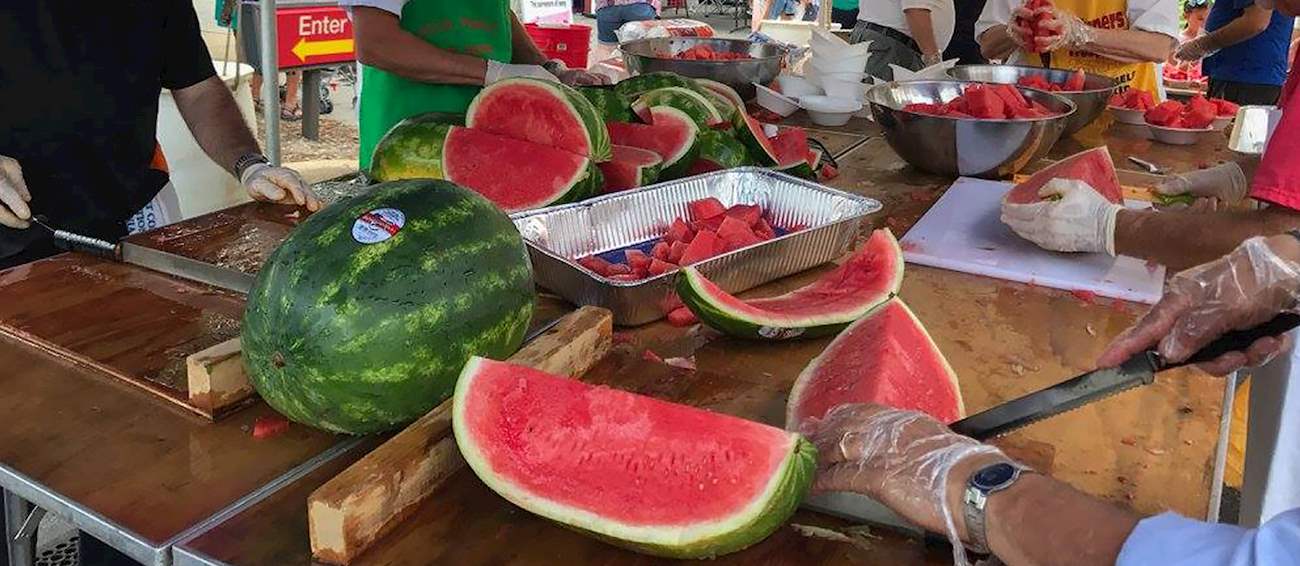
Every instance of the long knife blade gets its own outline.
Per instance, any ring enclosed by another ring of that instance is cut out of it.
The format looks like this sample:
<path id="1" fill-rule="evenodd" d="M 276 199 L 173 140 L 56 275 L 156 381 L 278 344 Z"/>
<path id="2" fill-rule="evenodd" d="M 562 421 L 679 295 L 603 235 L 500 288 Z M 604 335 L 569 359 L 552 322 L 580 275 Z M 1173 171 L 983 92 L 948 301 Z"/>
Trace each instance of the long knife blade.
<path id="1" fill-rule="evenodd" d="M 127 263 L 137 265 L 166 274 L 204 283 L 228 290 L 247 294 L 256 277 L 239 271 L 206 263 L 190 258 L 142 246 L 129 242 L 122 242 L 122 260 Z"/>

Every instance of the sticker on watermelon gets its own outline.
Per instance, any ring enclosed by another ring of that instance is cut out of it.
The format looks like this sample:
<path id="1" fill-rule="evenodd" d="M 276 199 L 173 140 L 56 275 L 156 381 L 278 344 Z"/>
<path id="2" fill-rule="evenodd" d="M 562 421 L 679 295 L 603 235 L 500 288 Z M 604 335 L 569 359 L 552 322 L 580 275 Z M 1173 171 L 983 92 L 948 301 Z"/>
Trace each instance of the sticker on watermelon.
<path id="1" fill-rule="evenodd" d="M 576 380 L 485 358 L 474 358 L 463 368 L 453 397 L 452 422 L 456 443 L 470 468 L 492 491 L 525 510 L 619 546 L 652 555 L 675 558 L 709 558 L 741 550 L 760 541 L 785 524 L 809 489 L 815 469 L 816 448 L 800 436 L 768 425 Z"/>
<path id="2" fill-rule="evenodd" d="M 1083 181 L 1104 197 L 1107 201 L 1117 204 L 1123 204 L 1123 192 L 1111 157 L 1107 147 L 1103 146 L 1075 154 L 1051 165 L 1035 173 L 1029 178 L 1018 184 L 1006 195 L 1005 200 L 1012 204 L 1028 204 L 1042 201 L 1039 191 L 1052 179 L 1070 179 Z"/>

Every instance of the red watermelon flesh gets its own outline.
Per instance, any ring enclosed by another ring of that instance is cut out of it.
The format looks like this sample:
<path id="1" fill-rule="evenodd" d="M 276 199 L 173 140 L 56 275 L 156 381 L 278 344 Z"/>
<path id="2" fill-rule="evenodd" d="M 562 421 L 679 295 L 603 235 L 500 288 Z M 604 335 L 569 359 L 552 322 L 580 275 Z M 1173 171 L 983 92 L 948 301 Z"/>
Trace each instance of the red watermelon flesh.
<path id="1" fill-rule="evenodd" d="M 1232 102 L 1222 99 L 1212 99 L 1209 101 L 1216 106 L 1217 114 L 1220 117 L 1235 117 L 1239 110 L 1239 106 Z"/>
<path id="2" fill-rule="evenodd" d="M 763 212 L 761 207 L 757 205 L 735 205 L 726 210 L 727 217 L 728 216 L 742 220 L 749 226 L 755 226 L 762 217 Z"/>
<path id="3" fill-rule="evenodd" d="M 663 236 L 663 240 L 670 243 L 675 242 L 679 242 L 689 243 L 693 237 L 694 233 L 685 221 L 680 218 L 675 218 L 665 235 Z"/>
<path id="4" fill-rule="evenodd" d="M 716 254 L 719 241 L 716 232 L 705 230 L 697 233 L 691 242 L 685 248 L 677 263 L 680 265 L 689 265 L 708 259 Z"/>
<path id="5" fill-rule="evenodd" d="M 1085 88 L 1086 76 L 1085 71 L 1077 70 L 1062 84 L 1062 90 L 1066 92 L 1074 92 L 1081 91 Z"/>
<path id="6" fill-rule="evenodd" d="M 565 199 L 569 193 L 580 189 L 594 169 L 588 158 L 567 151 L 468 128 L 452 127 L 445 139 L 443 150 L 443 168 L 447 179 L 481 194 L 506 211 L 524 210 L 542 207 Z M 529 156 L 525 161 L 518 158 L 522 155 Z M 501 167 L 501 163 L 510 163 L 510 167 Z"/>
<path id="7" fill-rule="evenodd" d="M 1153 108 L 1145 112 L 1144 117 L 1145 121 L 1151 124 L 1162 126 L 1167 126 L 1172 123 L 1174 119 L 1180 116 L 1183 110 L 1183 106 L 1181 102 L 1171 100 L 1160 103 Z"/>
<path id="8" fill-rule="evenodd" d="M 677 268 L 676 264 L 657 258 L 653 258 L 648 269 L 648 274 L 651 276 L 655 276 L 660 275 Z"/>
<path id="9" fill-rule="evenodd" d="M 780 130 L 777 135 L 768 139 L 776 157 L 776 168 L 781 169 L 798 164 L 806 160 L 809 153 L 809 146 L 806 132 L 802 128 L 792 127 L 785 127 Z"/>
<path id="10" fill-rule="evenodd" d="M 531 512 L 643 552 L 681 558 L 709 557 L 738 550 L 762 539 L 784 523 L 807 491 L 815 466 L 815 449 L 798 435 L 752 421 L 549 374 L 531 368 L 475 357 L 467 364 L 458 381 L 453 403 L 453 428 L 457 444 L 468 465 L 486 485 L 511 502 Z"/>
<path id="11" fill-rule="evenodd" d="M 1023 182 L 1016 185 L 1005 197 L 1007 201 L 1013 204 L 1026 204 L 1040 202 L 1039 190 L 1050 181 L 1057 178 L 1083 180 L 1110 202 L 1117 204 L 1123 204 L 1123 192 L 1107 147 L 1103 146 L 1075 154 L 1039 171 Z"/>
<path id="12" fill-rule="evenodd" d="M 554 92 L 552 85 L 536 80 L 510 80 L 487 87 L 475 98 L 467 112 L 466 125 L 474 129 L 588 156 L 599 153 L 602 148 L 592 147 L 592 140 L 581 117 L 561 93 Z M 520 161 L 517 157 L 504 163 L 514 163 Z"/>
<path id="13" fill-rule="evenodd" d="M 827 348 L 804 369 L 793 386 L 787 408 L 786 429 L 797 430 L 810 419 L 821 419 L 832 409 L 840 404 L 872 402 L 904 410 L 921 411 L 945 423 L 951 423 L 963 417 L 964 408 L 955 373 L 916 317 L 900 299 L 894 298 L 841 332 Z"/>
<path id="14" fill-rule="evenodd" d="M 640 124 L 620 122 L 610 122 L 606 123 L 612 144 L 635 147 L 651 151 L 663 158 L 662 167 L 667 168 L 675 164 L 688 154 L 694 143 L 698 128 L 690 117 L 679 110 L 660 106 L 649 109 L 654 119 L 654 124 Z"/>
<path id="15" fill-rule="evenodd" d="M 760 165 L 775 165 L 780 163 L 779 159 L 781 155 L 774 146 L 772 139 L 768 137 L 762 123 L 744 112 L 738 112 L 736 125 L 737 137 L 747 146 L 758 161 Z"/>
<path id="16" fill-rule="evenodd" d="M 625 257 L 628 264 L 634 272 L 644 272 L 648 270 L 652 262 L 652 258 L 642 251 L 634 249 L 629 249 L 624 251 Z"/>
<path id="17" fill-rule="evenodd" d="M 662 158 L 654 152 L 636 147 L 612 145 L 612 160 L 598 164 L 603 176 L 604 182 L 602 192 L 611 193 L 647 185 L 646 172 L 662 163 Z"/>
<path id="18" fill-rule="evenodd" d="M 671 244 L 668 256 L 666 261 L 676 264 L 680 264 L 683 256 L 687 248 L 688 244 L 678 241 Z"/>
<path id="19" fill-rule="evenodd" d="M 717 198 L 711 197 L 706 198 L 693 201 L 687 203 L 688 217 L 693 221 L 699 221 L 717 217 L 726 213 L 727 209 Z"/>
<path id="20" fill-rule="evenodd" d="M 650 254 L 651 257 L 662 261 L 669 261 L 671 245 L 670 243 L 661 241 L 654 245 Z"/>

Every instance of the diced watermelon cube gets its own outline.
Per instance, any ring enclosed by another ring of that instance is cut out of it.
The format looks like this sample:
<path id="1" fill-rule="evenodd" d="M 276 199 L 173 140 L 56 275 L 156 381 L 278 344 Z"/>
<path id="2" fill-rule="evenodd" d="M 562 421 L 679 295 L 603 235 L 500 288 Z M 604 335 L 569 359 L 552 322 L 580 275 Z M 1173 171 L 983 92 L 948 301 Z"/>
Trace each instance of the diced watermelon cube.
<path id="1" fill-rule="evenodd" d="M 675 242 L 679 241 L 688 243 L 693 236 L 693 232 L 687 223 L 682 218 L 675 218 L 663 238 L 666 242 Z"/>
<path id="2" fill-rule="evenodd" d="M 718 215 L 710 218 L 691 222 L 690 227 L 697 233 L 703 231 L 717 231 L 725 217 L 725 215 Z"/>
<path id="3" fill-rule="evenodd" d="M 757 205 L 735 205 L 728 209 L 726 213 L 727 216 L 741 220 L 745 222 L 747 226 L 753 226 L 762 216 L 762 209 Z"/>
<path id="4" fill-rule="evenodd" d="M 1159 126 L 1169 126 L 1173 120 L 1181 114 L 1183 110 L 1183 106 L 1180 102 L 1174 101 L 1166 101 L 1145 112 L 1144 117 L 1146 122 Z"/>
<path id="5" fill-rule="evenodd" d="M 1213 122 L 1217 116 L 1217 108 L 1212 103 L 1194 108 L 1190 107 L 1180 116 L 1184 123 L 1185 127 L 1190 128 L 1200 129 L 1209 127 Z"/>
<path id="6" fill-rule="evenodd" d="M 734 234 L 729 234 L 725 236 L 720 236 L 725 243 L 727 251 L 739 249 L 765 241 L 747 228 L 745 231 Z"/>
<path id="7" fill-rule="evenodd" d="M 660 242 L 655 244 L 651 251 L 651 257 L 663 261 L 669 261 L 671 245 L 669 242 Z"/>
<path id="8" fill-rule="evenodd" d="M 939 114 L 942 105 L 930 103 L 912 103 L 904 106 L 902 110 L 909 112 L 919 113 L 917 114 L 935 115 Z"/>
<path id="9" fill-rule="evenodd" d="M 719 244 L 718 238 L 715 232 L 705 230 L 698 233 L 691 243 L 687 245 L 678 262 L 679 265 L 691 265 L 708 259 L 716 254 L 717 250 L 716 246 Z"/>
<path id="10" fill-rule="evenodd" d="M 680 264 L 680 260 L 688 245 L 682 242 L 674 242 L 671 246 L 666 261 L 677 264 Z"/>
<path id="11" fill-rule="evenodd" d="M 1028 103 L 1014 86 L 1008 85 L 992 85 L 988 88 L 1004 102 L 1004 116 L 1008 118 L 1014 117 L 1016 109 L 1029 107 Z"/>
<path id="12" fill-rule="evenodd" d="M 632 269 L 629 265 L 621 263 L 610 263 L 605 273 L 606 276 L 620 275 L 624 275 L 632 273 Z"/>
<path id="13" fill-rule="evenodd" d="M 822 163 L 819 174 L 820 180 L 825 181 L 833 180 L 839 176 L 839 169 L 828 163 Z"/>
<path id="14" fill-rule="evenodd" d="M 715 217 L 724 214 L 727 209 L 719 200 L 713 197 L 709 197 L 704 199 L 688 202 L 688 208 L 689 216 L 692 221 L 699 221 Z"/>
<path id="15" fill-rule="evenodd" d="M 978 118 L 987 119 L 1000 119 L 1005 117 L 1005 103 L 1000 96 L 982 85 L 970 85 L 965 91 L 964 96 L 969 113 Z"/>
<path id="16" fill-rule="evenodd" d="M 662 261 L 656 258 L 653 258 L 651 264 L 648 269 L 648 275 L 653 276 L 661 275 L 678 267 L 678 266 L 670 262 Z"/>
<path id="17" fill-rule="evenodd" d="M 1148 110 L 1156 106 L 1154 98 L 1150 92 L 1132 89 L 1128 92 L 1134 93 L 1128 107 L 1141 110 Z"/>
<path id="18" fill-rule="evenodd" d="M 628 273 L 624 274 L 616 274 L 608 276 L 609 279 L 616 281 L 627 282 L 638 281 L 645 278 L 645 274 L 633 273 Z"/>
<path id="19" fill-rule="evenodd" d="M 681 307 L 670 312 L 667 317 L 669 324 L 673 326 L 680 327 L 690 326 L 698 322 L 698 320 L 692 311 L 685 307 Z"/>
<path id="20" fill-rule="evenodd" d="M 732 216 L 728 216 L 722 223 L 716 233 L 718 237 L 725 239 L 729 236 L 734 236 L 741 233 L 752 234 L 752 230 L 748 222 Z"/>
<path id="21" fill-rule="evenodd" d="M 1232 102 L 1222 99 L 1212 99 L 1211 102 L 1215 104 L 1218 116 L 1222 117 L 1229 116 L 1235 116 L 1239 110 L 1239 106 Z"/>
<path id="22" fill-rule="evenodd" d="M 604 276 L 610 274 L 609 270 L 612 264 L 598 256 L 587 256 L 578 260 L 579 265 L 597 274 Z"/>
<path id="23" fill-rule="evenodd" d="M 1191 98 L 1186 105 L 1187 109 L 1195 112 L 1199 115 L 1210 114 L 1217 117 L 1218 110 L 1217 106 L 1208 100 L 1202 95 L 1198 93 Z"/>
<path id="24" fill-rule="evenodd" d="M 754 227 L 754 235 L 762 240 L 769 240 L 776 237 L 775 231 L 765 219 L 761 219 Z"/>
<path id="25" fill-rule="evenodd" d="M 1112 95 L 1108 100 L 1107 105 L 1113 107 L 1126 107 L 1126 102 L 1125 95 L 1117 93 Z"/>
<path id="26" fill-rule="evenodd" d="M 1062 90 L 1072 92 L 1082 91 L 1084 89 L 1086 78 L 1086 73 L 1082 70 L 1077 70 L 1062 84 Z"/>
<path id="27" fill-rule="evenodd" d="M 651 257 L 639 250 L 635 249 L 628 249 L 624 251 L 625 259 L 634 272 L 639 271 L 643 271 L 648 268 L 651 262 Z"/>

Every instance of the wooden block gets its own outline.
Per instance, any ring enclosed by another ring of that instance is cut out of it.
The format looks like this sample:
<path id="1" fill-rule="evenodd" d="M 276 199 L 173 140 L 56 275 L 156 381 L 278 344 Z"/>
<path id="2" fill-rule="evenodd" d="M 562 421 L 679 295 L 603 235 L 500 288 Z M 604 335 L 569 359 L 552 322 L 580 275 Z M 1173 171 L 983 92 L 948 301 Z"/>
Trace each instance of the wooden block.
<path id="1" fill-rule="evenodd" d="M 255 394 L 245 372 L 241 354 L 241 342 L 239 338 L 233 338 L 186 357 L 186 363 L 188 382 L 188 396 L 191 404 L 214 418 L 220 414 L 250 399 Z"/>
<path id="2" fill-rule="evenodd" d="M 464 465 L 451 431 L 451 403 L 449 399 L 316 490 L 308 499 L 309 532 L 313 556 L 319 561 L 335 564 L 347 564 L 394 526 L 400 523 L 417 505 Z M 592 307 L 583 307 L 566 316 L 554 327 L 527 344 L 507 361 L 560 375 L 579 376 L 599 362 L 612 346 L 612 315 L 608 310 Z"/>

